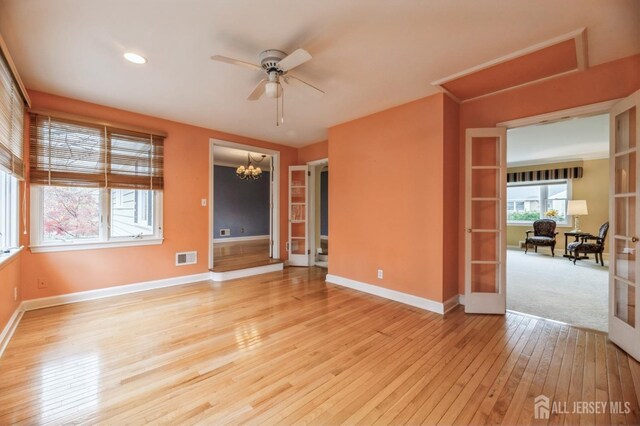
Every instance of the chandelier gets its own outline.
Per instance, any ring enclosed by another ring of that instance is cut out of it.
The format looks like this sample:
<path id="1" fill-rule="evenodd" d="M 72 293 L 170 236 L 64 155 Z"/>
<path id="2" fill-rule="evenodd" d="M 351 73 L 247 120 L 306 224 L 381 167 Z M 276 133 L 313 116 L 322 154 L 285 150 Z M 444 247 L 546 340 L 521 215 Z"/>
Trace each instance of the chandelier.
<path id="1" fill-rule="evenodd" d="M 262 174 L 262 170 L 259 166 L 254 166 L 252 163 L 258 164 L 262 162 L 266 156 L 263 154 L 259 160 L 252 159 L 250 153 L 247 153 L 247 166 L 241 165 L 236 169 L 236 174 L 240 179 L 245 180 L 256 180 L 260 178 Z"/>

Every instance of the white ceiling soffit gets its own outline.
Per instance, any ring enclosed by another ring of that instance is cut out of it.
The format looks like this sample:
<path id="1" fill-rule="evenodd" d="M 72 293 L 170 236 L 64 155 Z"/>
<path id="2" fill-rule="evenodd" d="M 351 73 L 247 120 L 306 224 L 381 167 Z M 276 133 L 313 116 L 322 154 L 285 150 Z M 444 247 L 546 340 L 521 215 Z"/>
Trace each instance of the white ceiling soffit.
<path id="1" fill-rule="evenodd" d="M 562 162 L 603 158 L 607 158 L 609 154 L 609 114 L 602 114 L 588 117 L 571 118 L 551 123 L 521 127 L 508 130 L 507 139 L 507 162 L 509 167 Z"/>
<path id="2" fill-rule="evenodd" d="M 233 148 L 215 145 L 213 149 L 214 159 L 214 164 L 230 166 L 236 167 L 242 165 L 246 165 L 247 161 L 247 155 L 249 151 Z M 265 170 L 269 169 L 268 165 L 270 164 L 270 156 L 266 155 L 264 160 L 259 163 L 260 167 Z M 263 154 L 257 151 L 250 151 L 251 155 L 253 159 L 260 159 Z"/>
<path id="3" fill-rule="evenodd" d="M 588 29 L 588 56 L 590 67 L 640 52 L 640 0 L 537 0 L 533 1 L 475 0 L 395 0 L 288 0 L 265 1 L 75 0 L 55 1 L 33 0 L 0 0 L 0 29 L 25 84 L 32 89 L 297 147 L 326 139 L 328 127 L 438 92 L 430 82 L 581 28 Z M 210 60 L 211 55 L 218 54 L 257 64 L 259 53 L 265 49 L 279 49 L 289 52 L 302 47 L 314 57 L 296 69 L 294 74 L 325 91 L 325 96 L 303 86 L 285 87 L 284 125 L 275 127 L 276 100 L 267 98 L 252 102 L 245 99 L 262 77 L 260 72 Z M 121 55 L 130 49 L 149 59 L 146 65 L 129 64 Z"/>

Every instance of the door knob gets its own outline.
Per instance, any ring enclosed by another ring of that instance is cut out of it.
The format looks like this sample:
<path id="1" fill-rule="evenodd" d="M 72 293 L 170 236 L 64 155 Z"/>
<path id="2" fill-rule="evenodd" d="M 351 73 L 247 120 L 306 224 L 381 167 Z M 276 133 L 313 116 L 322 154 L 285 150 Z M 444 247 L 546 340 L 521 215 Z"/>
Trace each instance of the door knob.
<path id="1" fill-rule="evenodd" d="M 468 232 L 466 233 L 471 233 L 472 231 L 471 227 L 470 229 L 469 227 L 466 231 Z"/>
<path id="2" fill-rule="evenodd" d="M 631 241 L 634 242 L 634 243 L 639 241 L 640 240 L 636 237 L 632 237 Z"/>

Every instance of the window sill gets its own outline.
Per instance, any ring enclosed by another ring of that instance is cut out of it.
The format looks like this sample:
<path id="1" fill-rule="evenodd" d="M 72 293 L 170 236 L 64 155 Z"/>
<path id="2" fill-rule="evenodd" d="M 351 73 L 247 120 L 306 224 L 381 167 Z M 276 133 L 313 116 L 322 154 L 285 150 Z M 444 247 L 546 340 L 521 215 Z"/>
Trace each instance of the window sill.
<path id="1" fill-rule="evenodd" d="M 35 245 L 31 245 L 30 249 L 32 253 L 43 253 L 67 251 L 102 249 L 138 246 L 159 245 L 163 243 L 163 238 L 152 238 L 147 239 L 126 241 L 93 242 L 61 243 Z"/>
<path id="2" fill-rule="evenodd" d="M 24 249 L 24 246 L 14 249 L 10 250 L 10 253 L 4 253 L 0 254 L 0 269 L 1 269 L 6 265 L 16 258 L 19 253 Z"/>
<path id="3" fill-rule="evenodd" d="M 531 222 L 515 222 L 511 221 L 513 222 L 507 222 L 507 226 L 520 226 L 524 227 L 526 226 L 530 227 L 533 226 L 533 221 Z M 556 222 L 556 227 L 566 227 L 573 226 L 567 223 Z"/>

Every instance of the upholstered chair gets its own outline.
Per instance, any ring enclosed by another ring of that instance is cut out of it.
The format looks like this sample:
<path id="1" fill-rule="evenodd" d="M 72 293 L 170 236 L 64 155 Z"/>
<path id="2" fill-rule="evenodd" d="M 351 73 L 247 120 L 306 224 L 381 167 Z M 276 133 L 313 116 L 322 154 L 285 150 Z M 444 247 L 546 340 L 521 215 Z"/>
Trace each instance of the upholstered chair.
<path id="1" fill-rule="evenodd" d="M 567 250 L 573 258 L 574 265 L 580 257 L 580 254 L 587 254 L 591 253 L 595 255 L 595 260 L 598 264 L 598 257 L 601 266 L 604 266 L 603 258 L 603 254 L 605 247 L 606 238 L 609 227 L 609 222 L 605 222 L 600 228 L 597 236 L 588 234 L 580 236 L 580 240 L 575 242 L 570 243 L 567 247 Z"/>
<path id="2" fill-rule="evenodd" d="M 554 251 L 556 243 L 556 235 L 559 233 L 555 231 L 556 227 L 556 221 L 549 219 L 541 219 L 535 221 L 533 224 L 533 230 L 526 231 L 525 248 L 525 255 L 528 251 L 529 245 L 533 245 L 536 253 L 538 246 L 543 246 L 550 247 L 552 256 L 554 256 Z"/>

